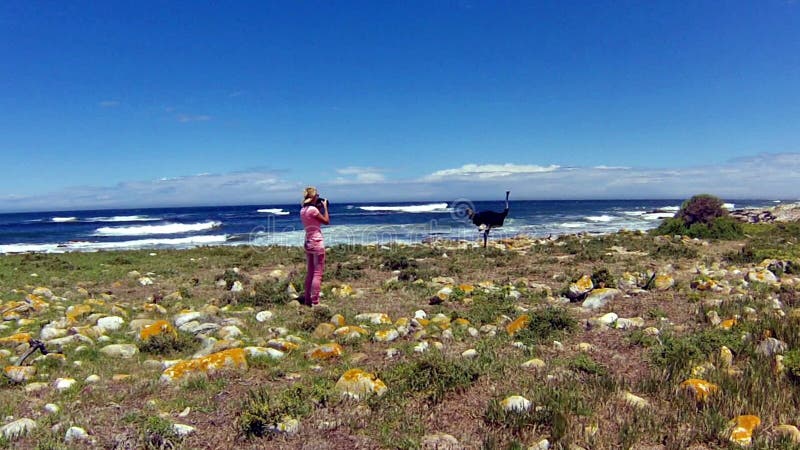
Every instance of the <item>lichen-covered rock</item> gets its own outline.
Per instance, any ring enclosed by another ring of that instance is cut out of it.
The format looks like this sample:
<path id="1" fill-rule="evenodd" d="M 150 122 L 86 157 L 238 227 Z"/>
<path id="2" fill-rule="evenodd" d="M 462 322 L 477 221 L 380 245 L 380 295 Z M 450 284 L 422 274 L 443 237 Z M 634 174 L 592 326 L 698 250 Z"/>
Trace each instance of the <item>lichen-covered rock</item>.
<path id="1" fill-rule="evenodd" d="M 306 353 L 306 357 L 310 359 L 321 360 L 326 360 L 338 357 L 342 355 L 343 351 L 342 347 L 336 343 L 328 343 L 326 344 L 320 345 L 313 348 Z"/>
<path id="2" fill-rule="evenodd" d="M 512 336 L 524 328 L 527 327 L 531 320 L 530 315 L 524 314 L 519 317 L 513 321 L 506 325 L 506 331 L 509 336 Z"/>
<path id="3" fill-rule="evenodd" d="M 390 342 L 395 340 L 399 338 L 399 332 L 395 329 L 389 329 L 385 330 L 379 330 L 374 333 L 373 338 L 374 342 Z"/>
<path id="4" fill-rule="evenodd" d="M 110 316 L 101 318 L 97 322 L 97 326 L 104 332 L 112 332 L 121 329 L 125 321 L 122 317 L 116 316 Z"/>
<path id="5" fill-rule="evenodd" d="M 568 288 L 567 297 L 572 300 L 578 300 L 584 296 L 591 291 L 594 287 L 593 283 L 591 279 L 588 275 L 584 275 L 579 279 L 575 282 L 570 284 Z"/>
<path id="6" fill-rule="evenodd" d="M 244 350 L 249 358 L 255 358 L 261 358 L 259 357 L 274 359 L 280 359 L 284 357 L 285 353 L 279 350 L 272 348 L 258 347 L 254 347 L 245 347 Z"/>
<path id="7" fill-rule="evenodd" d="M 392 322 L 388 315 L 381 313 L 363 313 L 355 316 L 355 320 L 363 322 L 369 322 L 373 324 L 391 324 Z"/>
<path id="8" fill-rule="evenodd" d="M 160 320 L 148 325 L 143 327 L 140 332 L 138 337 L 142 340 L 147 340 L 153 337 L 157 336 L 166 335 L 170 335 L 177 338 L 177 332 L 174 327 L 165 320 Z"/>
<path id="9" fill-rule="evenodd" d="M 168 368 L 162 373 L 161 380 L 165 382 L 173 382 L 189 376 L 210 374 L 217 371 L 227 369 L 232 369 L 247 370 L 248 366 L 244 349 L 240 348 L 234 348 L 219 352 L 203 357 L 190 360 L 182 361 Z"/>
<path id="10" fill-rule="evenodd" d="M 758 353 L 771 358 L 775 355 L 783 353 L 787 350 L 788 345 L 784 342 L 774 338 L 770 337 L 763 340 L 757 347 L 756 351 Z"/>
<path id="11" fill-rule="evenodd" d="M 340 285 L 340 286 L 332 288 L 332 294 L 337 297 L 342 298 L 353 296 L 354 292 L 352 286 L 345 284 Z"/>
<path id="12" fill-rule="evenodd" d="M 271 311 L 266 310 L 262 311 L 261 311 L 256 314 L 256 320 L 259 322 L 265 322 L 270 320 L 274 315 Z"/>
<path id="13" fill-rule="evenodd" d="M 386 385 L 374 375 L 359 369 L 351 369 L 346 372 L 340 377 L 334 388 L 344 396 L 359 400 L 371 395 L 382 396 L 387 390 Z"/>
<path id="14" fill-rule="evenodd" d="M 650 406 L 649 402 L 645 399 L 634 394 L 626 391 L 621 396 L 623 401 L 627 404 L 636 408 L 642 409 L 646 408 Z"/>
<path id="15" fill-rule="evenodd" d="M 761 269 L 748 272 L 746 280 L 750 282 L 773 283 L 777 283 L 779 281 L 775 274 L 767 269 Z"/>
<path id="16" fill-rule="evenodd" d="M 435 433 L 437 434 L 427 435 L 423 437 L 420 445 L 422 450 L 460 450 L 465 447 L 460 445 L 457 439 L 451 435 L 442 433 Z"/>
<path id="17" fill-rule="evenodd" d="M 29 381 L 35 376 L 36 372 L 36 366 L 6 366 L 4 369 L 4 375 L 16 383 L 20 383 Z"/>
<path id="18" fill-rule="evenodd" d="M 668 290 L 674 286 L 675 282 L 674 278 L 670 276 L 665 274 L 657 275 L 654 281 L 654 288 L 659 291 L 664 291 Z"/>
<path id="19" fill-rule="evenodd" d="M 267 343 L 267 347 L 273 348 L 279 350 L 283 352 L 289 352 L 299 348 L 298 344 L 287 339 L 279 338 L 274 339 L 270 339 Z"/>
<path id="20" fill-rule="evenodd" d="M 610 288 L 599 288 L 591 291 L 582 304 L 583 307 L 589 309 L 598 309 L 604 306 L 608 302 L 614 299 L 620 292 L 618 289 Z"/>
<path id="21" fill-rule="evenodd" d="M 173 322 L 175 326 L 179 328 L 183 325 L 189 322 L 201 320 L 205 317 L 204 313 L 196 311 L 189 311 L 178 314 L 174 317 Z"/>
<path id="22" fill-rule="evenodd" d="M 64 391 L 69 389 L 74 386 L 78 382 L 74 379 L 70 378 L 57 378 L 53 384 L 56 390 L 60 391 Z"/>
<path id="23" fill-rule="evenodd" d="M 729 439 L 730 441 L 742 446 L 750 446 L 752 443 L 752 432 L 760 425 L 761 421 L 757 416 L 751 415 L 741 415 L 736 417 L 729 422 L 730 432 Z"/>
<path id="24" fill-rule="evenodd" d="M 538 358 L 534 358 L 525 362 L 520 366 L 523 368 L 536 370 L 540 370 L 545 368 L 546 367 L 546 363 L 542 360 Z"/>
<path id="25" fill-rule="evenodd" d="M 788 438 L 792 443 L 796 444 L 800 444 L 800 430 L 795 426 L 786 424 L 782 424 L 775 427 L 775 432 L 779 435 L 783 437 Z"/>
<path id="26" fill-rule="evenodd" d="M 17 333 L 7 337 L 0 338 L 0 346 L 15 347 L 21 344 L 24 344 L 29 342 L 31 338 L 31 333 Z"/>
<path id="27" fill-rule="evenodd" d="M 313 333 L 313 336 L 318 339 L 327 339 L 331 337 L 336 329 L 336 326 L 330 323 L 325 322 L 318 324 Z"/>
<path id="28" fill-rule="evenodd" d="M 531 407 L 531 402 L 524 397 L 517 395 L 514 395 L 507 397 L 500 402 L 503 409 L 507 412 L 516 412 L 518 413 L 528 411 Z"/>
<path id="29" fill-rule="evenodd" d="M 65 443 L 69 443 L 85 441 L 89 440 L 89 435 L 83 428 L 72 426 L 66 431 L 64 439 Z"/>
<path id="30" fill-rule="evenodd" d="M 342 327 L 346 325 L 346 322 L 345 317 L 340 314 L 336 314 L 331 317 L 330 321 L 334 326 L 338 327 Z"/>
<path id="31" fill-rule="evenodd" d="M 707 401 L 708 397 L 718 391 L 718 386 L 705 380 L 692 378 L 681 383 L 680 387 L 691 394 L 696 401 L 701 403 Z"/>
<path id="32" fill-rule="evenodd" d="M 357 339 L 368 334 L 368 332 L 363 328 L 356 326 L 345 326 L 338 328 L 334 331 L 334 335 L 338 337 L 342 338 L 346 340 L 352 340 Z"/>

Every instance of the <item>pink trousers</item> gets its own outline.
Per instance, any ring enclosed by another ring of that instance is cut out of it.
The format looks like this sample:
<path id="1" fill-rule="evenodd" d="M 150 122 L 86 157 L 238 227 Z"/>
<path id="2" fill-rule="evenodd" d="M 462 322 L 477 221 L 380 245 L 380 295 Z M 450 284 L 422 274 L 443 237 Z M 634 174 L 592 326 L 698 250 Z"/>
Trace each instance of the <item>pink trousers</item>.
<path id="1" fill-rule="evenodd" d="M 305 304 L 310 305 L 315 305 L 319 304 L 319 296 L 321 287 L 321 283 L 325 264 L 325 253 L 318 253 L 306 252 L 307 258 L 307 274 L 305 282 Z"/>

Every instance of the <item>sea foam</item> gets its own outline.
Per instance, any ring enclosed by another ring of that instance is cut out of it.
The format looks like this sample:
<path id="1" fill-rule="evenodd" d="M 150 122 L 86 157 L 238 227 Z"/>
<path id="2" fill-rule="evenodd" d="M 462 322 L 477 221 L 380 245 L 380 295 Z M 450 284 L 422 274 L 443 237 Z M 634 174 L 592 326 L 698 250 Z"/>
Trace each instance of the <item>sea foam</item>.
<path id="1" fill-rule="evenodd" d="M 182 248 L 204 245 L 224 244 L 227 239 L 227 235 L 205 235 L 179 238 L 145 239 L 114 242 L 72 242 L 61 244 L 32 244 L 24 243 L 0 245 L 0 254 L 11 253 L 25 253 L 29 252 L 46 253 L 62 253 L 74 251 L 90 252 L 102 250 L 129 250 L 159 247 Z"/>
<path id="2" fill-rule="evenodd" d="M 189 224 L 174 224 L 154 225 L 134 226 L 112 227 L 102 227 L 97 229 L 93 234 L 95 236 L 134 236 L 187 233 L 205 231 L 220 227 L 223 223 L 216 221 Z"/>
<path id="3" fill-rule="evenodd" d="M 260 213 L 264 213 L 276 215 L 288 215 L 291 213 L 288 211 L 284 211 L 283 209 L 279 208 L 267 208 L 263 209 L 258 209 L 257 212 Z"/>
<path id="4" fill-rule="evenodd" d="M 438 212 L 450 212 L 447 203 L 434 203 L 430 204 L 426 204 L 405 206 L 359 206 L 358 208 L 362 210 L 376 212 L 398 212 L 415 213 Z"/>
<path id="5" fill-rule="evenodd" d="M 58 223 L 73 222 L 77 221 L 77 217 L 55 217 L 51 218 L 52 223 L 53 222 Z"/>

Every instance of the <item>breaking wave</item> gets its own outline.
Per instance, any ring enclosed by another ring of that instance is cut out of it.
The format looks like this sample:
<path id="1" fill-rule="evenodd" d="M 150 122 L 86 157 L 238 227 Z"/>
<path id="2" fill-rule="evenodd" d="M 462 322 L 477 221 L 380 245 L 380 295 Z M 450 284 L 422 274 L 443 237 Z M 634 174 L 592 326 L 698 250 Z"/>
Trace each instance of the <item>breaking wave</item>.
<path id="1" fill-rule="evenodd" d="M 92 236 L 134 236 L 151 235 L 178 234 L 205 231 L 221 227 L 222 223 L 217 221 L 210 221 L 201 223 L 189 224 L 173 224 L 117 227 L 102 227 L 97 229 Z"/>
<path id="2" fill-rule="evenodd" d="M 447 203 L 434 203 L 430 204 L 415 205 L 403 206 L 359 206 L 358 208 L 362 210 L 374 212 L 396 212 L 415 213 L 438 212 L 450 212 Z"/>

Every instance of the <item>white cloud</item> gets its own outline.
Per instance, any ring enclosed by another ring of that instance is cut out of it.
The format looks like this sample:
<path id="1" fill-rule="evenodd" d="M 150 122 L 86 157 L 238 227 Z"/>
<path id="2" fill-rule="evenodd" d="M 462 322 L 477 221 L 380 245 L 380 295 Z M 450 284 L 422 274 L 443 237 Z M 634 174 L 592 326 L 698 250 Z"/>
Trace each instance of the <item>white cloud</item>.
<path id="1" fill-rule="evenodd" d="M 338 169 L 335 171 L 341 175 L 349 176 L 352 178 L 343 177 L 339 177 L 334 180 L 335 183 L 340 184 L 351 184 L 362 183 L 366 184 L 371 183 L 380 183 L 386 181 L 386 178 L 384 174 L 385 170 L 373 167 L 363 167 L 352 166 L 344 168 Z"/>
<path id="2" fill-rule="evenodd" d="M 120 105 L 120 101 L 110 100 L 99 101 L 98 105 L 102 107 L 107 108 L 115 107 Z"/>
<path id="3" fill-rule="evenodd" d="M 507 163 L 505 164 L 468 164 L 464 165 L 459 168 L 439 170 L 425 177 L 424 180 L 431 181 L 454 179 L 490 179 L 550 172 L 557 170 L 561 166 L 553 165 L 548 166 L 528 165 L 522 165 Z"/>

